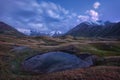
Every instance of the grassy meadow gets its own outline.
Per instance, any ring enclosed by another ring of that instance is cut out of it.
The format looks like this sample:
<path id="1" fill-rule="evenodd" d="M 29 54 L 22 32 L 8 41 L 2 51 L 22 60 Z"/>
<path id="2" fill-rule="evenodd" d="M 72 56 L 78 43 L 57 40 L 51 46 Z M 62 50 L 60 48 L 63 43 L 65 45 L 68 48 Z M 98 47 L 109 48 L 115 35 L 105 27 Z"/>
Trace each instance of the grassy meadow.
<path id="1" fill-rule="evenodd" d="M 60 37 L 56 38 L 44 36 L 34 37 L 20 37 L 0 35 L 0 80 L 98 80 L 100 77 L 101 79 L 100 80 L 120 80 L 120 41 L 116 39 L 105 39 L 95 38 L 97 39 L 90 38 L 86 38 L 78 37 L 80 38 L 75 38 L 71 36 Z M 95 55 L 99 57 L 100 61 L 98 61 L 97 65 L 89 68 L 81 69 L 70 70 L 52 73 L 50 74 L 30 74 L 23 71 L 22 72 L 21 66 L 21 62 L 28 58 L 38 54 L 44 54 L 45 52 L 49 52 L 51 51 L 59 51 L 68 52 L 75 55 L 79 56 L 79 54 L 88 53 L 94 54 Z M 13 50 L 15 46 L 16 47 L 18 47 L 21 46 L 28 47 L 22 51 L 17 51 Z"/>

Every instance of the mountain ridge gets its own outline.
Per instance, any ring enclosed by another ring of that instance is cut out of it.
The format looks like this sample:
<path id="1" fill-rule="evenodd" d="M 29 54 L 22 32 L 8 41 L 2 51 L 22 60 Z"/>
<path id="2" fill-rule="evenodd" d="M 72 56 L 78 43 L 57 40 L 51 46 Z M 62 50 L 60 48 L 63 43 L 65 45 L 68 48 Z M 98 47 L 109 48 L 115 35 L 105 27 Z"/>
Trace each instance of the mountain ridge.
<path id="1" fill-rule="evenodd" d="M 81 23 L 72 29 L 68 31 L 65 35 L 69 35 L 77 37 L 120 37 L 120 22 L 114 23 L 110 22 L 106 21 L 108 22 L 104 22 L 104 24 L 99 24 L 93 23 L 91 24 L 88 22 L 89 23 L 85 22 Z"/>
<path id="2" fill-rule="evenodd" d="M 11 26 L 3 22 L 0 22 L 0 34 L 6 35 L 19 36 L 25 36 L 25 35 L 17 30 Z"/>

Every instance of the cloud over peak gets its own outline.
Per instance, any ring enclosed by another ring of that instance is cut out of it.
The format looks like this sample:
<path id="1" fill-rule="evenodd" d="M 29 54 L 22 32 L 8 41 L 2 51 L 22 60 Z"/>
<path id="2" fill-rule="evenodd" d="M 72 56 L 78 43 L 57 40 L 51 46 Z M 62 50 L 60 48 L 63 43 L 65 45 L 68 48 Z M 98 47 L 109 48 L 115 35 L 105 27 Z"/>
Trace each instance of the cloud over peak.
<path id="1" fill-rule="evenodd" d="M 91 10 L 86 10 L 84 15 L 78 14 L 72 11 L 66 9 L 58 4 L 52 3 L 54 2 L 44 1 L 39 1 L 39 2 L 36 0 L 13 0 L 12 2 L 9 0 L 2 0 L 0 4 L 0 10 L 1 14 L 0 16 L 0 20 L 8 23 L 13 26 L 15 26 L 18 30 L 22 32 L 22 30 L 27 33 L 27 30 L 29 34 L 30 32 L 30 30 L 35 30 L 39 32 L 45 32 L 58 31 L 65 32 L 72 28 L 81 22 L 86 21 L 92 20 L 95 21 L 99 19 L 99 15 L 97 11 L 90 9 Z M 101 3 L 97 2 L 92 5 L 94 5 L 94 9 L 96 9 L 101 5 L 99 4 Z M 7 6 L 3 4 L 8 4 Z M 9 5 L 8 3 L 9 1 Z"/>
<path id="2" fill-rule="evenodd" d="M 98 12 L 95 12 L 97 11 L 90 9 L 92 10 L 87 10 L 86 13 L 90 15 L 91 19 L 91 20 L 95 21 L 99 20 L 99 16 Z"/>
<path id="3" fill-rule="evenodd" d="M 95 2 L 93 5 L 94 9 L 98 9 L 101 4 L 99 2 Z"/>
<path id="4" fill-rule="evenodd" d="M 96 2 L 93 4 L 93 8 L 95 9 L 86 10 L 85 15 L 78 15 L 77 23 L 78 22 L 91 21 L 95 21 L 99 20 L 99 13 L 95 10 L 98 9 L 101 4 L 98 2 Z"/>

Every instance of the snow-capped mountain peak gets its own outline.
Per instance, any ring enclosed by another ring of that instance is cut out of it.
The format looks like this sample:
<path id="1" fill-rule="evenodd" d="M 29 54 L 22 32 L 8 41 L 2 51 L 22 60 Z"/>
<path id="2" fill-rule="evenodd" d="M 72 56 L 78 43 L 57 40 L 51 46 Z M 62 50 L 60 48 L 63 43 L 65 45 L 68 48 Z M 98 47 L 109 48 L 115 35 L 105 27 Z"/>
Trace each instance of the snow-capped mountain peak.
<path id="1" fill-rule="evenodd" d="M 85 24 L 90 25 L 105 25 L 105 22 L 103 21 L 98 20 L 100 21 L 88 21 L 84 22 Z"/>
<path id="2" fill-rule="evenodd" d="M 60 31 L 51 31 L 50 33 L 50 37 L 51 36 L 61 35 L 63 33 Z"/>

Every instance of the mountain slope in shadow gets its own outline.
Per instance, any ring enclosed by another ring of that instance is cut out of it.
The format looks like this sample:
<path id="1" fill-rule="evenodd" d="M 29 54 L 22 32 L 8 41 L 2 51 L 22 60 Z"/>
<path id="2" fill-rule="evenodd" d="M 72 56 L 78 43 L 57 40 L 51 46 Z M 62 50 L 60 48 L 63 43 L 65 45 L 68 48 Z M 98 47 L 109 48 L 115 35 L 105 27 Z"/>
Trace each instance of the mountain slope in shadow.
<path id="1" fill-rule="evenodd" d="M 119 38 L 120 36 L 120 22 L 116 23 L 112 23 L 107 21 L 107 22 L 102 23 L 98 22 L 97 23 L 91 22 L 85 22 L 81 23 L 66 33 L 65 35 L 71 35 L 77 37 L 106 37 L 115 38 Z"/>
<path id="2" fill-rule="evenodd" d="M 16 30 L 16 29 L 9 25 L 3 22 L 0 22 L 0 34 L 5 35 L 20 36 L 26 36 L 24 34 Z"/>

